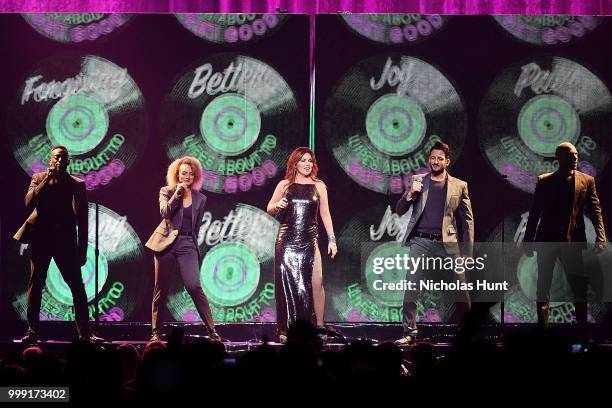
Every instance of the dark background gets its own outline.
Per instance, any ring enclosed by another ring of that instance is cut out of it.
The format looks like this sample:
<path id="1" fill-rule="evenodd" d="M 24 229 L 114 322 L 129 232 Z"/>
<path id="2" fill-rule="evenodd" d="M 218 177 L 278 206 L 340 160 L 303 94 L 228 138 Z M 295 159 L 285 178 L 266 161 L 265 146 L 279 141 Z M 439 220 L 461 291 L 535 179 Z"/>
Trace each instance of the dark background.
<path id="1" fill-rule="evenodd" d="M 296 145 L 308 145 L 309 63 L 309 21 L 306 15 L 291 15 L 271 36 L 244 44 L 216 44 L 205 41 L 183 27 L 173 15 L 135 15 L 128 25 L 96 41 L 78 44 L 63 44 L 47 38 L 36 32 L 19 14 L 2 14 L 0 18 L 0 46 L 2 58 L 0 89 L 0 100 L 3 107 L 2 124 L 0 132 L 0 159 L 4 165 L 4 170 L 0 176 L 0 183 L 3 192 L 1 240 L 2 256 L 2 277 L 0 285 L 0 320 L 14 323 L 17 316 L 11 305 L 13 294 L 7 289 L 14 280 L 23 280 L 24 289 L 28 271 L 8 264 L 6 255 L 15 251 L 18 244 L 11 238 L 27 217 L 23 202 L 30 178 L 15 160 L 8 141 L 11 118 L 4 114 L 9 103 L 14 100 L 28 75 L 41 61 L 53 56 L 78 53 L 98 55 L 126 69 L 143 93 L 149 126 L 148 142 L 135 163 L 128 171 L 105 187 L 88 192 L 88 199 L 111 209 L 120 215 L 125 215 L 129 224 L 135 229 L 143 245 L 159 222 L 158 201 L 159 188 L 164 184 L 169 159 L 161 144 L 159 117 L 162 103 L 181 73 L 192 64 L 214 53 L 235 52 L 258 59 L 268 64 L 283 76 L 294 92 L 303 116 L 303 128 L 288 130 Z M 223 201 L 231 209 L 237 200 L 264 209 L 278 180 L 284 175 L 284 169 L 279 169 L 276 179 L 261 189 L 237 197 L 205 192 L 210 201 Z M 132 319 L 146 321 L 150 320 L 150 298 L 152 291 L 153 259 L 150 252 L 146 252 L 142 263 L 144 270 L 134 270 L 134 274 L 148 274 L 151 279 L 143 279 L 147 284 L 138 289 L 148 293 Z M 44 132 L 45 123 L 40 123 L 40 129 Z"/>
<path id="2" fill-rule="evenodd" d="M 508 67 L 537 56 L 560 56 L 575 61 L 593 72 L 609 89 L 612 84 L 612 50 L 608 45 L 612 30 L 612 22 L 608 17 L 593 31 L 581 39 L 573 38 L 570 43 L 552 46 L 539 46 L 520 41 L 507 32 L 490 16 L 452 16 L 443 28 L 416 44 L 386 45 L 364 37 L 354 32 L 339 15 L 319 15 L 316 19 L 316 41 L 315 52 L 316 74 L 316 150 L 322 177 L 325 181 L 333 180 L 330 192 L 336 235 L 347 225 L 363 224 L 350 230 L 360 240 L 367 239 L 369 225 L 378 226 L 386 205 L 394 209 L 400 194 L 383 194 L 372 191 L 351 180 L 338 165 L 323 139 L 327 136 L 324 124 L 325 106 L 336 85 L 352 67 L 364 60 L 377 55 L 392 53 L 416 57 L 436 67 L 453 85 L 463 100 L 467 117 L 467 134 L 460 156 L 453 155 L 449 173 L 468 182 L 475 223 L 475 238 L 478 243 L 489 240 L 500 241 L 500 224 L 505 223 L 505 242 L 511 242 L 517 226 L 517 217 L 531 207 L 532 195 L 516 188 L 504 180 L 488 162 L 478 143 L 478 111 L 489 86 Z M 324 257 L 327 295 L 326 316 L 332 313 L 329 297 L 347 294 L 347 283 L 363 280 L 354 261 L 359 259 L 360 242 L 339 242 L 342 252 L 333 263 Z M 612 167 L 609 162 L 605 169 L 597 175 L 597 185 L 607 232 L 612 226 L 612 189 L 609 182 Z M 386 242 L 394 239 L 385 234 Z M 349 252 L 352 261 L 345 260 Z"/>
<path id="3" fill-rule="evenodd" d="M 519 61 L 542 54 L 557 55 L 571 59 L 587 67 L 609 87 L 612 83 L 612 50 L 609 46 L 612 25 L 608 18 L 586 38 L 562 46 L 540 47 L 521 42 L 507 33 L 490 16 L 454 16 L 442 30 L 421 43 L 398 46 L 387 46 L 356 35 L 337 15 L 321 15 L 316 17 L 316 101 L 315 138 L 321 178 L 327 183 L 336 236 L 358 214 L 365 214 L 375 206 L 394 205 L 400 195 L 386 195 L 367 190 L 348 178 L 327 150 L 322 123 L 325 103 L 335 85 L 350 68 L 362 60 L 381 53 L 394 52 L 416 57 L 437 67 L 451 82 L 462 97 L 466 110 L 468 131 L 461 155 L 454 158 L 450 173 L 469 182 L 475 219 L 476 241 L 485 241 L 503 219 L 529 208 L 532 196 L 507 184 L 487 162 L 478 146 L 477 115 L 480 103 L 488 87 L 503 70 Z M 237 52 L 262 60 L 277 70 L 287 81 L 295 93 L 304 118 L 302 129 L 294 129 L 296 146 L 308 144 L 309 68 L 309 22 L 307 16 L 292 16 L 272 35 L 256 42 L 239 46 L 208 43 L 183 28 L 173 15 L 138 15 L 124 28 L 99 41 L 85 44 L 64 44 L 45 38 L 28 25 L 18 14 L 0 14 L 0 48 L 2 54 L 0 100 L 5 108 L 14 100 L 27 75 L 43 60 L 56 55 L 79 53 L 98 55 L 126 68 L 143 93 L 149 124 L 149 139 L 145 149 L 129 171 L 106 187 L 89 193 L 89 200 L 103 205 L 125 216 L 144 244 L 158 222 L 157 197 L 169 160 L 160 143 L 159 117 L 162 100 L 169 92 L 177 76 L 193 63 L 212 53 Z M 3 114 L 0 131 L 0 162 L 4 164 L 0 177 L 0 186 L 3 192 L 1 221 L 2 277 L 0 281 L 0 320 L 14 323 L 17 317 L 10 305 L 13 294 L 7 291 L 7 282 L 26 279 L 26 271 L 7 266 L 6 255 L 17 248 L 11 237 L 26 217 L 22 201 L 30 179 L 15 160 L 8 141 L 11 118 Z M 264 209 L 276 183 L 271 183 L 263 189 L 236 196 L 207 193 L 210 200 L 227 203 L 229 209 L 238 201 Z M 611 165 L 598 175 L 598 188 L 607 229 L 611 229 L 612 190 L 609 185 Z M 362 274 L 357 263 L 341 268 L 336 266 L 348 260 L 341 252 L 333 263 L 324 255 L 324 273 L 326 285 L 333 279 L 333 273 L 351 274 L 355 280 Z M 149 297 L 144 301 L 134 319 L 147 321 L 149 317 Z M 147 252 L 144 269 L 133 273 L 153 274 L 152 256 Z M 325 253 L 326 241 L 321 239 L 321 250 Z M 141 290 L 152 293 L 149 285 Z M 285 169 L 279 169 L 278 180 Z M 348 243 L 358 247 L 360 242 Z M 320 235 L 325 235 L 321 224 Z"/>
<path id="4" fill-rule="evenodd" d="M 316 18 L 316 72 L 317 152 L 322 170 L 322 176 L 336 180 L 346 176 L 326 148 L 321 117 L 324 111 L 324 105 L 334 86 L 352 66 L 369 57 L 390 52 L 416 57 L 438 68 L 451 82 L 463 100 L 466 110 L 468 127 L 466 139 L 460 157 L 453 156 L 449 173 L 468 182 L 475 220 L 475 241 L 485 241 L 504 216 L 529 207 L 531 203 L 531 194 L 525 193 L 505 182 L 487 162 L 478 145 L 477 118 L 480 103 L 490 85 L 503 70 L 515 63 L 537 55 L 552 54 L 571 59 L 588 68 L 610 88 L 612 84 L 612 49 L 607 45 L 612 31 L 611 21 L 607 19 L 596 29 L 583 39 L 562 46 L 540 47 L 522 42 L 506 33 L 491 16 L 453 16 L 444 29 L 415 45 L 389 46 L 369 40 L 354 33 L 338 15 L 321 15 Z M 333 192 L 334 212 L 334 221 L 339 227 L 356 212 L 384 201 L 394 205 L 399 195 L 386 196 L 366 189 L 353 182 L 336 184 Z M 603 209 L 605 226 L 610 230 L 612 193 L 609 183 L 611 168 L 609 164 L 597 178 L 597 186 Z M 351 206 L 343 205 L 350 196 Z"/>

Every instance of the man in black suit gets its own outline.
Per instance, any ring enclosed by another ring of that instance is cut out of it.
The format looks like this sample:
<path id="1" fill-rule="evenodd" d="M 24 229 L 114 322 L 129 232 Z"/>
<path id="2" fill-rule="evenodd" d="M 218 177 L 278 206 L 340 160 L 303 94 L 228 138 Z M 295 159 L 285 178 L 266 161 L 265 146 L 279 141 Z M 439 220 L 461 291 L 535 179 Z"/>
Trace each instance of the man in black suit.
<path id="1" fill-rule="evenodd" d="M 69 153 L 65 146 L 56 146 L 51 150 L 49 167 L 46 172 L 34 173 L 25 200 L 26 207 L 30 215 L 14 237 L 18 241 L 30 244 L 30 259 L 31 271 L 28 283 L 28 294 L 27 313 L 28 331 L 21 341 L 34 342 L 38 339 L 41 299 L 51 258 L 55 260 L 64 280 L 71 290 L 74 303 L 75 318 L 80 339 L 93 340 L 101 340 L 89 332 L 89 320 L 86 294 L 81 275 L 81 268 L 86 262 L 88 230 L 88 205 L 86 195 L 85 182 L 68 174 Z"/>
<path id="2" fill-rule="evenodd" d="M 560 166 L 556 172 L 539 175 L 524 237 L 523 249 L 526 256 L 531 257 L 536 249 L 538 269 L 537 290 L 537 310 L 538 322 L 542 327 L 547 328 L 548 322 L 550 292 L 555 264 L 558 258 L 563 266 L 570 286 L 572 290 L 577 323 L 582 334 L 587 333 L 587 305 L 586 300 L 588 280 L 584 272 L 582 251 L 586 246 L 586 236 L 584 220 L 584 210 L 589 211 L 596 233 L 596 251 L 601 252 L 604 248 L 606 238 L 599 199 L 596 190 L 594 178 L 577 170 L 578 152 L 571 143 L 561 143 L 556 150 L 556 157 Z"/>

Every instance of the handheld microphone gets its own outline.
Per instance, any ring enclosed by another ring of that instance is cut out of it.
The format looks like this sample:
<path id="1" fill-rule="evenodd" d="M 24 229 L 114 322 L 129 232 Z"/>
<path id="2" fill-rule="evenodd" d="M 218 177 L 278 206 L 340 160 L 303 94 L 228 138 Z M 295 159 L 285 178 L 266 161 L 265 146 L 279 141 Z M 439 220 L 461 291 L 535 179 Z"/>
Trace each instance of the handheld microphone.
<path id="1" fill-rule="evenodd" d="M 414 191 L 411 197 L 413 200 L 417 198 L 418 198 L 419 194 L 420 196 L 421 191 Z M 423 179 L 423 177 L 421 176 L 419 176 L 415 178 L 414 181 L 421 183 L 422 183 Z"/>
<path id="2" fill-rule="evenodd" d="M 184 193 L 185 189 L 183 185 L 178 183 L 176 193 L 181 198 Z"/>
<path id="3" fill-rule="evenodd" d="M 48 176 L 51 177 L 56 177 L 58 172 L 58 165 L 56 164 L 52 165 L 51 164 L 48 168 Z"/>

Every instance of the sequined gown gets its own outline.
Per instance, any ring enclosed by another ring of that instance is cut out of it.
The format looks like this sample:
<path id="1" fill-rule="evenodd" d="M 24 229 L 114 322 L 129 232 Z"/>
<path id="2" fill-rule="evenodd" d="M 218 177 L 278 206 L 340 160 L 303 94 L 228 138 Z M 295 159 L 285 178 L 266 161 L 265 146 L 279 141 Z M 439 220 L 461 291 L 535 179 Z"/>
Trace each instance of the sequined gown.
<path id="1" fill-rule="evenodd" d="M 300 184 L 294 183 L 289 186 L 286 195 L 288 205 L 282 218 L 278 236 L 275 247 L 275 289 L 277 309 L 277 324 L 279 333 L 286 333 L 288 326 L 296 320 L 305 320 L 314 322 L 314 311 L 312 287 L 312 276 L 315 259 L 315 253 L 317 242 L 317 224 L 319 205 L 319 195 L 314 184 Z"/>

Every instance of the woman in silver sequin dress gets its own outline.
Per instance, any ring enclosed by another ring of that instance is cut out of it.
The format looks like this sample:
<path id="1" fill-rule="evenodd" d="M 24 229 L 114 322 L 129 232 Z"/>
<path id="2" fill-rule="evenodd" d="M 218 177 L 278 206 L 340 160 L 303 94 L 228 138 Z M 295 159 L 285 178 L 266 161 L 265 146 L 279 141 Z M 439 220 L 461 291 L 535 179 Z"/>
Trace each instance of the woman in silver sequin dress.
<path id="1" fill-rule="evenodd" d="M 323 286 L 321 257 L 317 241 L 318 233 L 317 222 L 319 213 L 328 236 L 328 253 L 333 259 L 338 252 L 328 202 L 327 187 L 317 176 L 318 169 L 314 153 L 311 149 L 301 146 L 292 152 L 288 160 L 285 178 L 279 182 L 267 207 L 267 212 L 276 216 L 281 224 L 275 248 L 275 289 L 277 309 L 277 329 L 280 343 L 285 341 L 288 325 L 297 320 L 304 320 L 314 322 L 321 328 L 324 323 L 324 315 L 325 295 Z"/>

